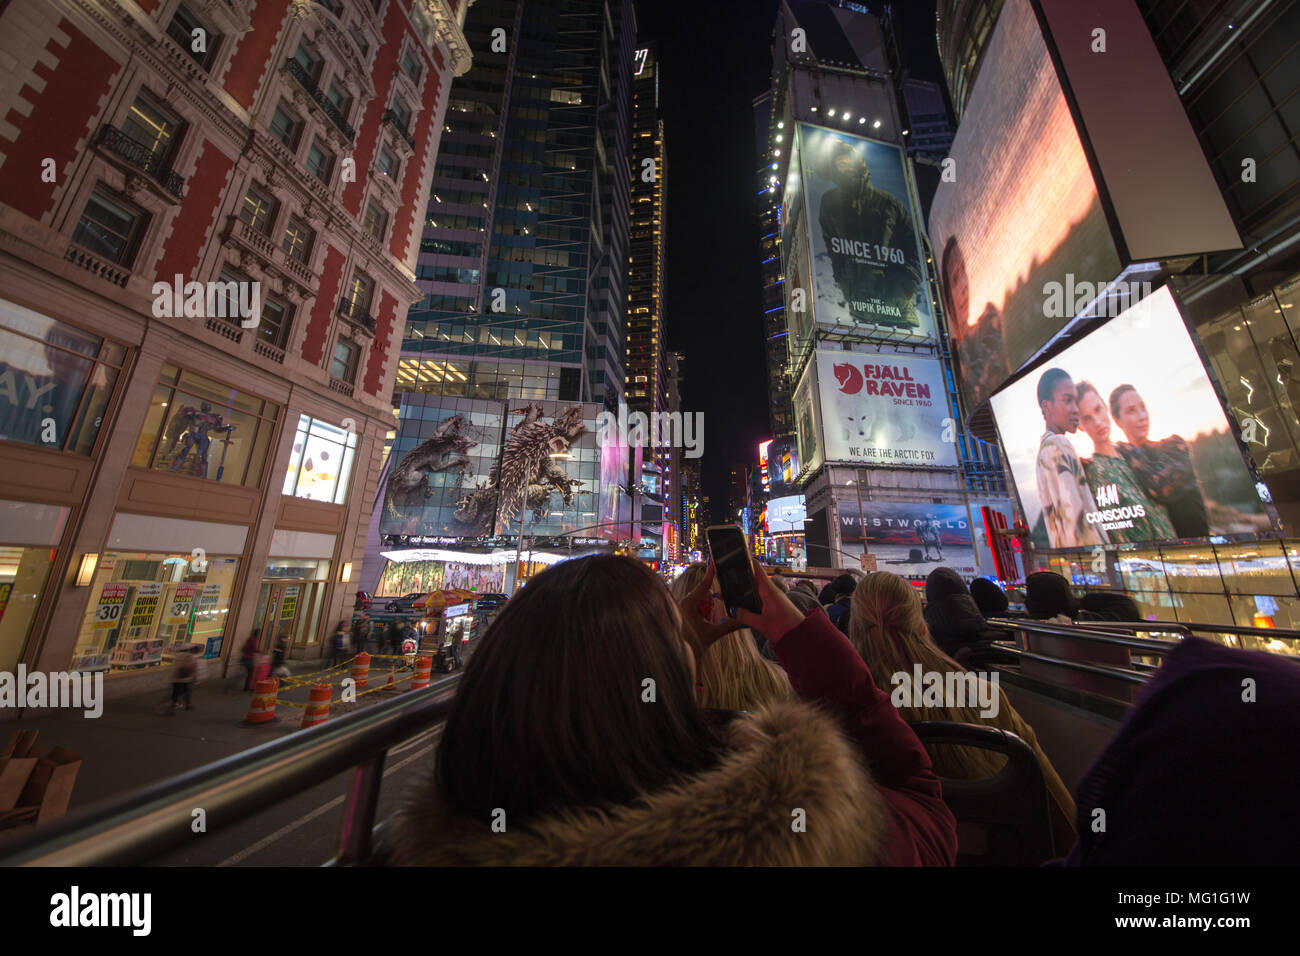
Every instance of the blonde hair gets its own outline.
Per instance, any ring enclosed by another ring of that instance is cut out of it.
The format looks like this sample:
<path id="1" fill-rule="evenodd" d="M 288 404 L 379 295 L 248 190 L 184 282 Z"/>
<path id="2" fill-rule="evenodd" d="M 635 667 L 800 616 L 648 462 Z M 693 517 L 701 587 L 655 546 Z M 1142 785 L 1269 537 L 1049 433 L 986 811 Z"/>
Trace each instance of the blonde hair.
<path id="1" fill-rule="evenodd" d="M 704 708 L 732 710 L 750 710 L 769 702 L 794 698 L 795 694 L 785 671 L 778 665 L 762 657 L 758 650 L 753 632 L 746 627 L 719 638 L 697 663 L 697 682 L 703 686 L 698 695 L 700 706 Z M 680 600 L 702 581 L 707 571 L 707 565 L 699 563 L 690 566 L 672 582 L 671 589 L 675 598 Z M 715 603 L 715 620 L 722 620 Z"/>
<path id="2" fill-rule="evenodd" d="M 918 663 L 925 672 L 965 672 L 964 668 L 934 645 L 926 628 L 920 595 L 905 579 L 888 572 L 873 572 L 860 581 L 852 596 L 849 630 L 850 641 L 866 663 L 878 687 L 889 689 L 891 675 L 901 672 L 911 675 Z M 979 779 L 995 775 L 1005 766 L 1006 756 L 979 749 L 937 745 L 928 748 L 936 774 L 956 779 Z M 944 706 L 898 707 L 901 716 L 908 721 L 952 721 L 964 723 L 1000 725 L 996 719 L 981 717 L 978 706 Z M 1004 714 L 1012 709 L 999 687 L 999 713 Z"/>

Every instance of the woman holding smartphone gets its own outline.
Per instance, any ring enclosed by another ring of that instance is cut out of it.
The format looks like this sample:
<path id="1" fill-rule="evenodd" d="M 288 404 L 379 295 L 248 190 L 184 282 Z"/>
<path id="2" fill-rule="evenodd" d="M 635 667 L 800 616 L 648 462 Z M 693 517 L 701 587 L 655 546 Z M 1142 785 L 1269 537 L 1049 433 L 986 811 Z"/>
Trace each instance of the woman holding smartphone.
<path id="1" fill-rule="evenodd" d="M 952 865 L 956 852 L 956 826 L 922 745 L 873 681 L 866 665 L 819 608 L 803 614 L 752 564 L 760 612 L 738 611 L 736 621 L 709 622 L 714 569 L 680 601 L 674 601 L 662 581 L 642 563 L 628 558 L 601 556 L 560 563 L 539 574 L 492 624 L 463 677 L 440 743 L 433 778 L 407 795 L 383 857 L 392 865 Z M 704 710 L 697 700 L 698 663 L 718 639 L 744 625 L 766 634 L 801 700 L 776 701 L 739 716 Z"/>

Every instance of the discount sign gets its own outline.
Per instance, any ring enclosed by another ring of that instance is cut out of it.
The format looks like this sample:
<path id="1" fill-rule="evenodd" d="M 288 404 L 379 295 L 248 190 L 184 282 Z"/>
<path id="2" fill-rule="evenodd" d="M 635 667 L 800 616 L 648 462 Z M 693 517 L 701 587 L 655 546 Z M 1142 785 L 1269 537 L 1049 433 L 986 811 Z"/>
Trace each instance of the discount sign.
<path id="1" fill-rule="evenodd" d="M 201 588 L 200 584 L 178 584 L 169 603 L 166 621 L 168 625 L 184 624 L 188 622 L 195 598 Z"/>
<path id="2" fill-rule="evenodd" d="M 95 610 L 93 629 L 109 629 L 116 628 L 121 622 L 124 607 L 129 591 L 129 586 L 124 583 L 109 583 L 103 587 L 100 598 Z"/>
<path id="3" fill-rule="evenodd" d="M 132 609 L 129 626 L 133 628 L 151 626 L 156 615 L 163 591 L 163 585 L 159 583 L 146 583 L 138 586 L 135 602 Z"/>

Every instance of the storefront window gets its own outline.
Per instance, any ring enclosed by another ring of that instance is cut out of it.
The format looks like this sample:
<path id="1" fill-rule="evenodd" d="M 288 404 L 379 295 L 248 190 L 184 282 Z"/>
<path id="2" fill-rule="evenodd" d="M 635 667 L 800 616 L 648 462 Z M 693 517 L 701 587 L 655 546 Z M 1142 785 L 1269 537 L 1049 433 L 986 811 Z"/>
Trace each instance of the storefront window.
<path id="1" fill-rule="evenodd" d="M 161 383 L 156 390 L 132 462 L 135 466 L 204 478 L 225 483 L 256 486 L 260 483 L 270 439 L 278 417 L 279 405 L 248 395 L 215 381 L 164 364 Z"/>
<path id="2" fill-rule="evenodd" d="M 320 420 L 301 414 L 282 493 L 306 499 L 341 504 L 345 503 L 357 445 L 357 434 L 353 431 L 348 431 Z"/>
<path id="3" fill-rule="evenodd" d="M 0 438 L 89 456 L 93 448 L 110 398 L 127 353 L 125 348 L 0 298 Z"/>
<path id="4" fill-rule="evenodd" d="M 52 563 L 54 552 L 51 548 L 0 546 L 0 671 L 12 673 L 21 658 L 27 635 Z"/>
<path id="5" fill-rule="evenodd" d="M 280 578 L 304 580 L 328 580 L 330 561 L 326 559 L 307 559 L 270 557 L 263 577 L 268 578 Z"/>
<path id="6" fill-rule="evenodd" d="M 71 666 L 71 670 L 123 673 L 164 665 L 184 646 L 198 644 L 208 659 L 220 656 L 238 567 L 238 558 L 208 556 L 205 564 L 197 563 L 190 554 L 106 552 L 99 561 L 87 611 L 79 635 Z"/>

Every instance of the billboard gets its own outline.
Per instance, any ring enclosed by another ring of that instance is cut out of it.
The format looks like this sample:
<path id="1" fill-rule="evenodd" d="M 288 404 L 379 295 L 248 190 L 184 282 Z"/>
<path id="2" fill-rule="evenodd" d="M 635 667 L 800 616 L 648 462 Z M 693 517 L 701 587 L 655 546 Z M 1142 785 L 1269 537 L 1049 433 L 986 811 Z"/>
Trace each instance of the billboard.
<path id="1" fill-rule="evenodd" d="M 801 122 L 798 128 L 803 200 L 811 256 L 814 310 L 818 325 L 874 328 L 893 337 L 914 337 L 918 342 L 934 334 L 933 316 L 924 278 L 924 262 L 900 147 Z"/>
<path id="2" fill-rule="evenodd" d="M 1042 548 L 1076 548 L 1269 531 L 1272 525 L 1221 405 L 1168 287 L 1164 287 L 992 397 L 992 408 L 1035 546 Z"/>
<path id="3" fill-rule="evenodd" d="M 952 175 L 940 183 L 931 208 L 929 226 L 962 395 L 972 412 L 1072 319 L 1092 298 L 1085 295 L 1062 316 L 1045 305 L 1049 282 L 1105 289 L 1123 270 L 1088 161 L 1029 0 L 1006 0 L 982 61 L 982 65 L 949 154 Z"/>
<path id="4" fill-rule="evenodd" d="M 805 529 L 806 508 L 803 494 L 769 499 L 767 506 L 767 525 L 769 534 L 789 532 L 803 533 Z"/>
<path id="5" fill-rule="evenodd" d="M 511 403 L 411 393 L 404 397 L 399 417 L 402 425 L 392 451 L 380 525 L 380 534 L 458 538 L 518 535 L 521 514 L 525 515 L 527 535 L 558 536 L 614 520 L 615 516 L 599 516 L 601 452 L 596 437 L 596 417 L 604 409 L 601 405 L 537 400 Z M 606 508 L 615 503 L 605 496 Z"/>
<path id="6" fill-rule="evenodd" d="M 924 577 L 937 567 L 950 567 L 966 577 L 978 573 L 972 542 L 970 520 L 964 505 L 865 501 L 837 492 L 841 544 L 844 558 L 857 568 L 863 550 L 876 557 L 878 570 L 892 572 L 902 576 Z"/>
<path id="7" fill-rule="evenodd" d="M 817 363 L 811 360 L 806 366 L 794 393 L 794 407 L 797 436 L 797 459 L 804 469 L 811 472 L 819 468 L 824 460 L 822 453 L 821 414 L 818 408 L 817 379 Z"/>
<path id="8" fill-rule="evenodd" d="M 938 360 L 902 353 L 871 353 L 818 350 L 814 361 L 820 390 L 825 460 L 894 465 L 902 464 L 953 467 L 958 463 L 955 442 L 955 427 L 947 404 L 942 366 Z"/>

